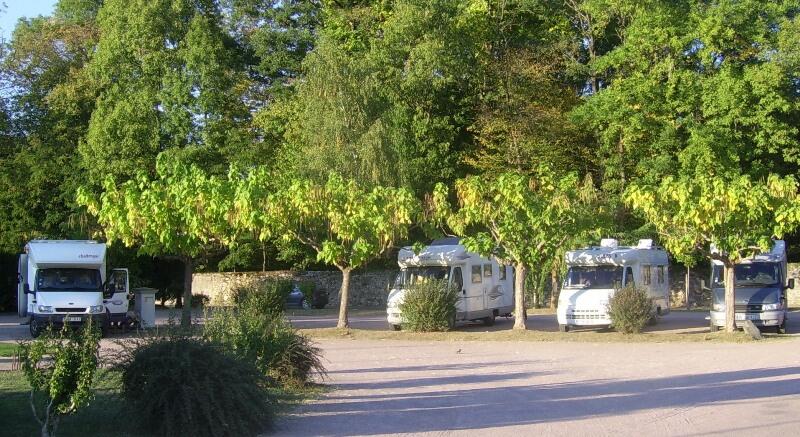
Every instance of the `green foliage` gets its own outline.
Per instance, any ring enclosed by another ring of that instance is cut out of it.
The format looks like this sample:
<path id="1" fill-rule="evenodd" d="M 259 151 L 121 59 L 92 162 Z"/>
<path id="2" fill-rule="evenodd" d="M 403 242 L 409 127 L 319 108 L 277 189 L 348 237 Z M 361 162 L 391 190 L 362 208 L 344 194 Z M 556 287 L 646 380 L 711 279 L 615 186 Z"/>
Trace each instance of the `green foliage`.
<path id="1" fill-rule="evenodd" d="M 171 436 L 224 436 L 257 435 L 265 431 L 272 421 L 275 403 L 266 388 L 266 381 L 250 362 L 236 358 L 224 352 L 222 347 L 203 340 L 187 337 L 170 337 L 150 339 L 126 351 L 116 366 L 121 372 L 122 387 L 120 395 L 128 406 L 128 423 L 154 435 Z"/>
<path id="2" fill-rule="evenodd" d="M 262 293 L 245 293 L 234 308 L 228 307 L 215 309 L 204 325 L 204 337 L 220 344 L 237 356 L 254 364 L 263 374 L 284 385 L 302 385 L 310 382 L 315 373 L 324 377 L 325 370 L 321 360 L 321 352 L 310 339 L 297 332 L 282 315 L 266 304 Z"/>
<path id="3" fill-rule="evenodd" d="M 19 342 L 19 357 L 24 374 L 31 387 L 31 406 L 35 418 L 41 427 L 42 436 L 55 435 L 61 416 L 69 415 L 88 404 L 93 399 L 92 384 L 98 365 L 98 355 L 100 334 L 98 327 L 92 325 L 90 318 L 78 333 L 71 331 L 68 325 L 64 325 L 62 331 L 57 334 L 49 330 L 35 340 Z M 43 400 L 39 405 L 36 399 L 43 396 Z"/>
<path id="4" fill-rule="evenodd" d="M 691 262 L 691 255 L 696 251 L 711 258 L 711 244 L 723 252 L 717 255 L 732 263 L 757 249 L 769 250 L 771 236 L 779 237 L 797 228 L 800 223 L 800 199 L 797 192 L 797 183 L 793 177 L 782 178 L 772 174 L 764 181 L 754 180 L 748 176 L 732 174 L 728 175 L 711 175 L 680 178 L 667 177 L 658 185 L 632 185 L 626 192 L 625 201 L 642 214 L 656 227 L 666 248 L 676 257 Z"/>
<path id="5" fill-rule="evenodd" d="M 266 280 L 246 285 L 241 285 L 231 290 L 232 294 L 232 303 L 240 307 L 247 306 L 249 310 L 257 311 L 260 314 L 266 314 L 279 315 L 283 314 L 287 299 L 293 288 L 293 283 L 289 280 Z"/>
<path id="6" fill-rule="evenodd" d="M 459 291 L 448 285 L 447 281 L 431 279 L 423 282 L 418 282 L 408 288 L 403 296 L 403 300 L 399 307 L 401 312 L 403 321 L 402 327 L 413 332 L 428 332 L 447 331 L 452 329 L 456 314 L 456 304 L 460 297 Z"/>
<path id="7" fill-rule="evenodd" d="M 652 300 L 648 296 L 646 290 L 632 286 L 627 286 L 623 288 L 615 291 L 614 295 L 609 299 L 607 311 L 612 322 L 612 326 L 619 332 L 624 334 L 639 333 L 654 315 Z"/>

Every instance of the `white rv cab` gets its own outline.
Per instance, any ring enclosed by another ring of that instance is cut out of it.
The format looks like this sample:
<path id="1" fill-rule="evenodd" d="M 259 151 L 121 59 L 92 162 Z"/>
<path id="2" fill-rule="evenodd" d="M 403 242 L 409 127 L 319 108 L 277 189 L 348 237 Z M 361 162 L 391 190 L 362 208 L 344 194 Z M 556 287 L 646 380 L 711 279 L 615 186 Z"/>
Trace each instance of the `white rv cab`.
<path id="1" fill-rule="evenodd" d="M 560 331 L 564 332 L 575 326 L 609 326 L 611 322 L 607 310 L 608 302 L 617 289 L 633 284 L 646 290 L 653 301 L 654 311 L 657 317 L 669 313 L 669 266 L 667 253 L 664 249 L 654 246 L 652 240 L 640 240 L 636 246 L 620 246 L 616 239 L 602 239 L 600 245 L 567 252 L 564 258 L 568 269 L 558 302 L 557 317 Z"/>
<path id="2" fill-rule="evenodd" d="M 18 273 L 18 316 L 28 317 L 31 334 L 36 338 L 49 323 L 58 328 L 64 324 L 81 325 L 88 318 L 93 318 L 105 331 L 109 322 L 125 320 L 128 308 L 128 269 L 113 269 L 107 279 L 106 266 L 106 245 L 93 241 L 65 240 L 33 240 L 26 245 L 24 253 L 19 256 Z"/>
<path id="3" fill-rule="evenodd" d="M 400 329 L 403 322 L 400 306 L 408 287 L 430 278 L 446 280 L 459 291 L 460 298 L 457 304 L 456 320 L 449 322 L 475 320 L 479 320 L 491 326 L 497 316 L 507 316 L 511 314 L 514 306 L 513 295 L 514 271 L 512 267 L 502 264 L 495 258 L 489 259 L 467 251 L 458 238 L 450 237 L 434 241 L 417 254 L 409 246 L 400 250 L 398 256 L 400 271 L 388 297 L 387 306 L 387 321 L 396 330 Z"/>

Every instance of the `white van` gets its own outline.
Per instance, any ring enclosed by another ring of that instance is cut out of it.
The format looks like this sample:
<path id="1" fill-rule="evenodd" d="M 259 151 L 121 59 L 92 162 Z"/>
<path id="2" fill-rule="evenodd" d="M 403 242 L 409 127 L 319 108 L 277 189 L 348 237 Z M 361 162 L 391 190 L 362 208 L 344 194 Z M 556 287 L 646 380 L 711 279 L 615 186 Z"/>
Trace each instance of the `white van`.
<path id="1" fill-rule="evenodd" d="M 109 323 L 125 321 L 128 309 L 128 269 L 112 269 L 107 282 L 106 265 L 106 245 L 93 241 L 69 240 L 32 240 L 25 247 L 25 252 L 19 256 L 18 273 L 18 316 L 28 317 L 31 335 L 36 337 L 50 324 L 57 328 L 64 324 L 81 325 L 88 318 L 93 318 L 105 332 Z"/>
<path id="2" fill-rule="evenodd" d="M 638 245 L 633 247 L 619 246 L 618 241 L 614 239 L 602 239 L 600 245 L 567 252 L 565 258 L 568 269 L 558 302 L 557 317 L 560 331 L 565 332 L 573 326 L 609 326 L 611 321 L 607 312 L 607 305 L 616 290 L 628 285 L 633 284 L 646 290 L 653 301 L 655 315 L 660 316 L 669 313 L 669 265 L 667 253 L 663 248 L 653 246 L 652 240 L 639 240 Z"/>
<path id="3" fill-rule="evenodd" d="M 389 294 L 387 304 L 387 321 L 396 330 L 400 329 L 403 322 L 400 306 L 408 286 L 426 278 L 445 279 L 460 292 L 461 297 L 457 304 L 456 321 L 479 320 L 491 326 L 497 316 L 507 316 L 512 313 L 514 306 L 513 286 L 514 282 L 514 271 L 512 267 L 499 263 L 496 258 L 489 259 L 467 251 L 456 236 L 436 240 L 416 254 L 410 247 L 402 248 L 398 255 L 398 264 L 401 270 Z"/>

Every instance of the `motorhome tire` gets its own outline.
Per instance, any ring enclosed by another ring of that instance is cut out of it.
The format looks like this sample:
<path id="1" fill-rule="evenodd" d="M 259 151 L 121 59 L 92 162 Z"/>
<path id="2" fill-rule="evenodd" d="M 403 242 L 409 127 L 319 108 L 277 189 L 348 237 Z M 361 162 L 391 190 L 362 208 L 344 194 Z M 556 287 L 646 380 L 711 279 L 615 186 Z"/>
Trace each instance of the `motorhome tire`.
<path id="1" fill-rule="evenodd" d="M 402 327 L 401 325 L 392 325 L 393 330 L 396 331 L 401 331 Z"/>
<path id="2" fill-rule="evenodd" d="M 493 314 L 492 316 L 484 317 L 482 320 L 482 321 L 485 326 L 493 326 L 495 323 L 495 317 Z"/>
<path id="3" fill-rule="evenodd" d="M 710 331 L 712 332 L 718 332 L 720 327 L 716 325 L 712 322 L 710 322 Z"/>
<path id="4" fill-rule="evenodd" d="M 41 335 L 42 331 L 42 328 L 40 324 L 32 317 L 29 323 L 29 327 L 30 333 L 33 338 L 37 338 Z"/>
<path id="5" fill-rule="evenodd" d="M 559 332 L 568 332 L 569 330 L 569 325 L 563 324 L 559 324 Z"/>
<path id="6" fill-rule="evenodd" d="M 782 324 L 777 326 L 776 329 L 776 333 L 781 334 L 785 334 L 787 333 L 786 328 L 786 321 L 784 320 Z"/>
<path id="7" fill-rule="evenodd" d="M 307 310 L 311 309 L 311 305 L 310 304 L 306 298 L 303 298 L 301 302 L 301 305 L 302 309 Z"/>

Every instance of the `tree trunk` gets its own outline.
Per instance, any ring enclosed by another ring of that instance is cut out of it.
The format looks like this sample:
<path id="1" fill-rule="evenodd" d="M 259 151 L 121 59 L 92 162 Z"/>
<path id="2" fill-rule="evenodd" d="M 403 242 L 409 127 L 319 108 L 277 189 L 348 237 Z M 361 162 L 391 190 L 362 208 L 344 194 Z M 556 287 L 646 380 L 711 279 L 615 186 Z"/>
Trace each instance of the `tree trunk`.
<path id="1" fill-rule="evenodd" d="M 262 240 L 261 244 L 262 260 L 262 273 L 265 272 L 266 272 L 266 253 L 265 244 Z"/>
<path id="2" fill-rule="evenodd" d="M 551 281 L 551 285 L 550 308 L 555 310 L 557 302 L 559 293 L 559 275 L 560 267 L 557 261 L 553 261 L 551 269 L 551 273 L 550 277 Z"/>
<path id="3" fill-rule="evenodd" d="M 184 279 L 183 302 L 181 317 L 181 326 L 184 328 L 189 328 L 191 324 L 192 284 L 193 261 L 189 256 L 183 256 L 182 260 L 184 264 Z"/>
<path id="4" fill-rule="evenodd" d="M 338 318 L 337 328 L 349 328 L 348 311 L 349 287 L 350 281 L 351 267 L 346 268 L 340 269 L 342 273 L 342 284 L 340 289 L 339 302 L 339 320 Z"/>
<path id="5" fill-rule="evenodd" d="M 513 329 L 518 330 L 523 330 L 527 329 L 526 324 L 526 317 L 525 302 L 524 287 L 527 270 L 526 265 L 519 263 L 516 265 L 515 280 L 515 313 L 514 311 L 515 319 Z"/>
<path id="6" fill-rule="evenodd" d="M 725 297 L 725 327 L 727 332 L 735 332 L 735 285 L 734 264 L 730 262 L 725 262 L 724 269 Z"/>

